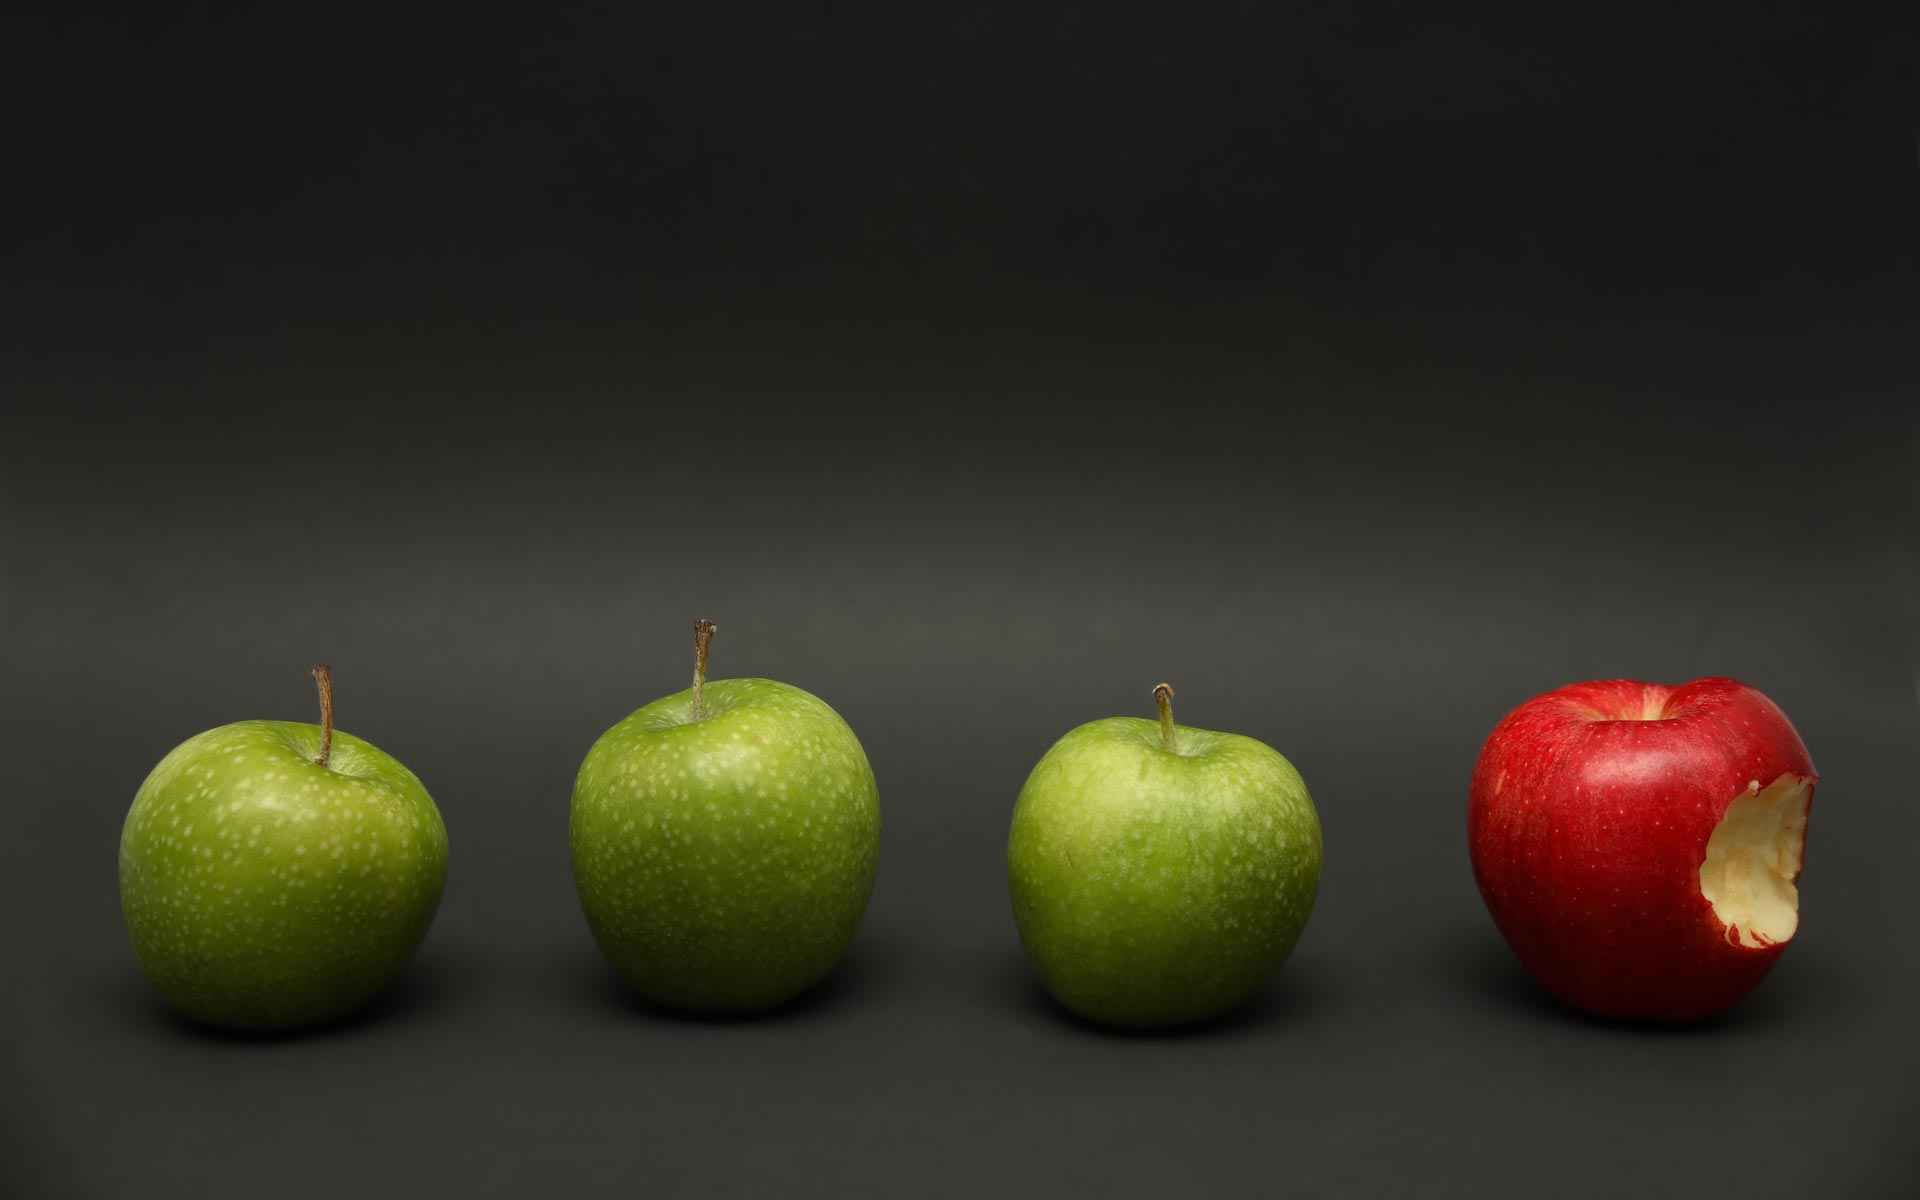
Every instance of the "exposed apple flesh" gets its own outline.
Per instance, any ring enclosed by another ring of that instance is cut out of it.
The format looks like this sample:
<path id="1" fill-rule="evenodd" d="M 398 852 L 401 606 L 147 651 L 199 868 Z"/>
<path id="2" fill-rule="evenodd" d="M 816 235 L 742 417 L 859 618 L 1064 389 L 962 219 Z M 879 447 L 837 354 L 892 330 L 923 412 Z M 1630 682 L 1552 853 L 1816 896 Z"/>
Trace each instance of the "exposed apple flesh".
<path id="1" fill-rule="evenodd" d="M 1786 943 L 1798 926 L 1797 878 L 1801 870 L 1808 813 L 1813 789 L 1809 779 L 1787 773 L 1762 788 L 1757 780 L 1731 804 L 1712 834 L 1699 873 L 1701 892 L 1727 930 L 1727 939 L 1752 949 Z"/>

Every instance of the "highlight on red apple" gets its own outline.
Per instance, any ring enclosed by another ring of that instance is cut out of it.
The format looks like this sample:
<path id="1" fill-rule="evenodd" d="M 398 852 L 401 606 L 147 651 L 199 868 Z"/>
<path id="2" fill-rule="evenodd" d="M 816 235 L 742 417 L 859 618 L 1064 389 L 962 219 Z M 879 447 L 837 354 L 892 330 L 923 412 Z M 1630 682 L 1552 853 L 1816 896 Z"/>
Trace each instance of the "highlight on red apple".
<path id="1" fill-rule="evenodd" d="M 1526 969 L 1550 992 L 1579 1011 L 1615 1020 L 1695 1021 L 1726 1011 L 1750 991 L 1777 961 L 1798 927 L 1798 892 L 1809 809 L 1817 777 L 1805 746 L 1784 713 L 1761 692 L 1729 678 L 1704 678 L 1676 687 L 1618 679 L 1572 684 L 1525 701 L 1497 724 L 1481 750 L 1470 785 L 1469 851 L 1479 888 L 1496 925 Z"/>

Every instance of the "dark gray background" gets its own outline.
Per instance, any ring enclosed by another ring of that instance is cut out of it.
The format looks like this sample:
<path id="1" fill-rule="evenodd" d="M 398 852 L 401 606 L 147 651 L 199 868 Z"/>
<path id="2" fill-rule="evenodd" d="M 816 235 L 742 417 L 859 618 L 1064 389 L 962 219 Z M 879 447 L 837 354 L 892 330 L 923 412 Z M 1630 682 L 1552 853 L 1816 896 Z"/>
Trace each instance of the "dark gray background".
<path id="1" fill-rule="evenodd" d="M 1180 13 L 972 4 L 900 13 L 717 5 L 697 19 L 626 9 L 480 13 L 464 5 L 352 23 L 332 9 L 14 17 L 0 42 L 12 147 L 3 272 L 5 895 L 0 1190 L 33 1195 L 1836 1195 L 1905 1193 L 1915 1173 L 1915 676 L 1914 175 L 1910 40 L 1780 7 L 1742 23 L 1220 5 Z M 1475 894 L 1464 847 L 1465 783 L 1482 737 L 1511 704 L 1569 680 L 1622 674 L 1677 683 L 1707 673 L 1748 679 L 1792 715 L 1821 768 L 1796 945 L 1748 1002 L 1711 1027 L 1671 1031 L 1591 1024 L 1543 1000 L 1500 943 Z M 819 994 L 762 1021 L 676 1020 L 626 1001 L 597 957 L 573 897 L 564 834 L 571 776 L 596 734 L 686 679 L 692 617 L 719 621 L 714 672 L 788 679 L 829 699 L 863 737 L 882 787 L 881 881 L 851 959 Z M 310 661 L 334 662 L 341 723 L 416 769 L 447 817 L 453 858 L 440 918 L 403 982 L 362 1020 L 285 1040 L 214 1037 L 175 1022 L 137 974 L 116 909 L 114 847 L 127 804 L 151 764 L 197 730 L 242 717 L 311 718 Z M 1066 1020 L 1034 985 L 1008 916 L 1001 856 L 1013 795 L 1051 739 L 1093 716 L 1149 712 L 1159 679 L 1176 684 L 1182 721 L 1262 737 L 1303 770 L 1326 826 L 1327 868 L 1313 924 L 1263 1000 L 1233 1020 L 1173 1037 L 1113 1037 Z"/>

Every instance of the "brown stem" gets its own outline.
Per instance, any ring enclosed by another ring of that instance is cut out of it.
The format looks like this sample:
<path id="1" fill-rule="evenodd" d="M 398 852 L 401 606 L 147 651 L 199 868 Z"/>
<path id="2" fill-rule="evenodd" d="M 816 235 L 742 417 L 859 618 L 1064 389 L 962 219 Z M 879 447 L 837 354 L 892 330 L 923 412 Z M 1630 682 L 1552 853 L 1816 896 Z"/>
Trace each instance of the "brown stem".
<path id="1" fill-rule="evenodd" d="M 1171 706 L 1174 691 L 1170 684 L 1163 682 L 1156 685 L 1153 690 L 1158 707 L 1163 745 L 1167 750 L 1175 749 L 1175 737 Z"/>
<path id="2" fill-rule="evenodd" d="M 333 733 L 333 699 L 330 666 L 322 664 L 311 667 L 311 673 L 317 684 L 321 712 L 322 730 L 321 752 L 314 762 L 323 767 L 329 766 Z"/>
<path id="3" fill-rule="evenodd" d="M 714 622 L 705 618 L 695 621 L 694 628 L 696 659 L 692 690 L 692 714 L 694 721 L 704 718 L 703 687 L 705 682 L 710 641 L 717 628 Z"/>

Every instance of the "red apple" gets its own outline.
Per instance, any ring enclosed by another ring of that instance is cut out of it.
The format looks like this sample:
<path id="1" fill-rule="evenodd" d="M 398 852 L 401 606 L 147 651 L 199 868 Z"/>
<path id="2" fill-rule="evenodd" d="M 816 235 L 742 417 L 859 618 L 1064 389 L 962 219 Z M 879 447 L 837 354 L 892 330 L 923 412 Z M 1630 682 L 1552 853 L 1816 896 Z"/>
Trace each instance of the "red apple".
<path id="1" fill-rule="evenodd" d="M 1690 1022 L 1722 1012 L 1742 998 L 1770 969 L 1797 928 L 1798 890 L 1809 806 L 1817 778 L 1803 742 L 1781 710 L 1759 691 L 1727 678 L 1705 678 L 1677 688 L 1621 679 L 1573 684 L 1534 698 L 1510 712 L 1489 735 L 1474 769 L 1469 801 L 1469 848 L 1476 879 L 1493 920 L 1527 970 L 1554 995 L 1581 1011 L 1607 1018 Z"/>

